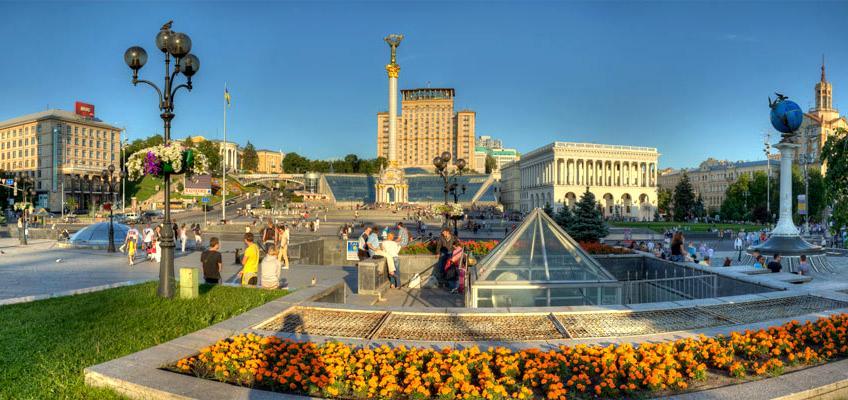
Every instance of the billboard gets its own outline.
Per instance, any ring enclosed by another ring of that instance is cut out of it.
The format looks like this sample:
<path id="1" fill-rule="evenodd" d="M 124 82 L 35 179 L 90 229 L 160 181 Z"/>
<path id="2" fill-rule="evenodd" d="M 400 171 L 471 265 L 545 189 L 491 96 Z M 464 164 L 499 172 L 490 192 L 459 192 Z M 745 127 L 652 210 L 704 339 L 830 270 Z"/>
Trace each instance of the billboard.
<path id="1" fill-rule="evenodd" d="M 77 101 L 75 104 L 75 113 L 78 115 L 89 118 L 94 118 L 95 114 L 95 108 L 93 105 Z"/>
<path id="2" fill-rule="evenodd" d="M 807 199 L 805 195 L 798 195 L 797 198 L 797 213 L 800 215 L 807 215 L 808 211 L 807 210 Z"/>

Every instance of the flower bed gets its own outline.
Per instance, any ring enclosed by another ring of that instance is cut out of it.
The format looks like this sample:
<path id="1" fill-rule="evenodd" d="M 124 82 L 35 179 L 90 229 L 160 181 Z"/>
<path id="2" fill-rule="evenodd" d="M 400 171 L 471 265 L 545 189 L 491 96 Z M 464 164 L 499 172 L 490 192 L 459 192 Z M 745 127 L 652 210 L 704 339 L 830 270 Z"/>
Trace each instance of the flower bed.
<path id="1" fill-rule="evenodd" d="M 499 242 L 495 240 L 487 241 L 476 241 L 470 240 L 468 241 L 460 241 L 466 252 L 468 252 L 476 256 L 482 257 L 489 253 Z M 426 242 L 420 242 L 411 244 L 403 248 L 400 252 L 401 255 L 414 255 L 425 254 L 436 255 L 436 241 L 428 241 Z"/>
<path id="2" fill-rule="evenodd" d="M 765 330 L 733 333 L 729 336 L 688 338 L 666 343 L 644 343 L 636 347 L 626 344 L 606 347 L 580 345 L 545 351 L 535 349 L 518 351 L 502 348 L 450 350 L 439 350 L 398 347 L 356 348 L 340 343 L 315 344 L 244 334 L 220 341 L 196 355 L 179 361 L 170 369 L 198 377 L 267 390 L 331 398 L 440 399 L 466 398 L 475 399 L 528 398 L 562 399 L 568 397 L 642 397 L 653 392 L 668 393 L 685 390 L 694 382 L 707 380 L 711 374 L 721 374 L 726 379 L 781 374 L 786 366 L 812 365 L 848 354 L 848 314 L 841 314 L 802 324 L 792 322 Z"/>
<path id="3" fill-rule="evenodd" d="M 579 242 L 580 246 L 588 253 L 594 255 L 622 254 L 633 254 L 630 250 L 625 248 L 610 246 L 605 244 L 594 242 Z"/>

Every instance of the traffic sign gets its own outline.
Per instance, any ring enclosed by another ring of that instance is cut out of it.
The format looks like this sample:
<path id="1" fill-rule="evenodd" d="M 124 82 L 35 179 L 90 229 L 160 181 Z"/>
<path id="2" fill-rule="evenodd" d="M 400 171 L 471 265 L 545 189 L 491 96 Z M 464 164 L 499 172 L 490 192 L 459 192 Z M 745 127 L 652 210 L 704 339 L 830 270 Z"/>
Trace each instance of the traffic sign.
<path id="1" fill-rule="evenodd" d="M 208 197 L 202 197 L 201 202 L 204 203 L 208 203 L 210 202 L 210 198 Z"/>

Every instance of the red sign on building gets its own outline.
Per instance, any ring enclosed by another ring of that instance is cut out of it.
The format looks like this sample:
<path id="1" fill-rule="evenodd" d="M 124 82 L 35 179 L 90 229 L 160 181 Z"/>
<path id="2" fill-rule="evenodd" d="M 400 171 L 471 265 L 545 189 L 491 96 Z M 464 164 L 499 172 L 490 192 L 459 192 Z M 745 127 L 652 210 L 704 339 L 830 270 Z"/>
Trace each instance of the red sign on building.
<path id="1" fill-rule="evenodd" d="M 95 114 L 95 109 L 94 105 L 84 103 L 77 101 L 75 104 L 75 113 L 78 115 L 89 118 L 94 118 Z"/>

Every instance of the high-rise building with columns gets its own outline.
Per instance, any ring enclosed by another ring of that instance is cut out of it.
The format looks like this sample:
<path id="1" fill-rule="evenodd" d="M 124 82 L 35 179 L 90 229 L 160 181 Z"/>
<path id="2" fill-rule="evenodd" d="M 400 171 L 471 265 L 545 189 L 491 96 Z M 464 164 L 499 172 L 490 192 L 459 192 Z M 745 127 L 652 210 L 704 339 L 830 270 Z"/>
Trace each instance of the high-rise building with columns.
<path id="1" fill-rule="evenodd" d="M 564 142 L 555 142 L 522 155 L 521 160 L 504 166 L 503 179 L 518 179 L 520 183 L 502 182 L 503 191 L 501 198 L 508 210 L 528 212 L 534 208 L 542 208 L 549 205 L 556 210 L 564 206 L 573 207 L 587 188 L 593 193 L 605 217 L 641 220 L 653 220 L 657 204 L 657 178 L 659 153 L 656 148 L 646 147 Z M 511 191 L 519 191 L 518 197 Z"/>
<path id="2" fill-rule="evenodd" d="M 470 110 L 454 111 L 455 90 L 451 88 L 417 88 L 419 89 L 401 90 L 401 115 L 397 115 L 397 139 L 395 144 L 398 164 L 401 168 L 413 167 L 429 169 L 433 169 L 432 160 L 446 150 L 452 153 L 453 159 L 464 158 L 471 169 L 480 169 L 475 164 L 475 147 L 476 113 Z M 389 157 L 389 113 L 381 112 L 377 114 L 377 157 Z"/>

